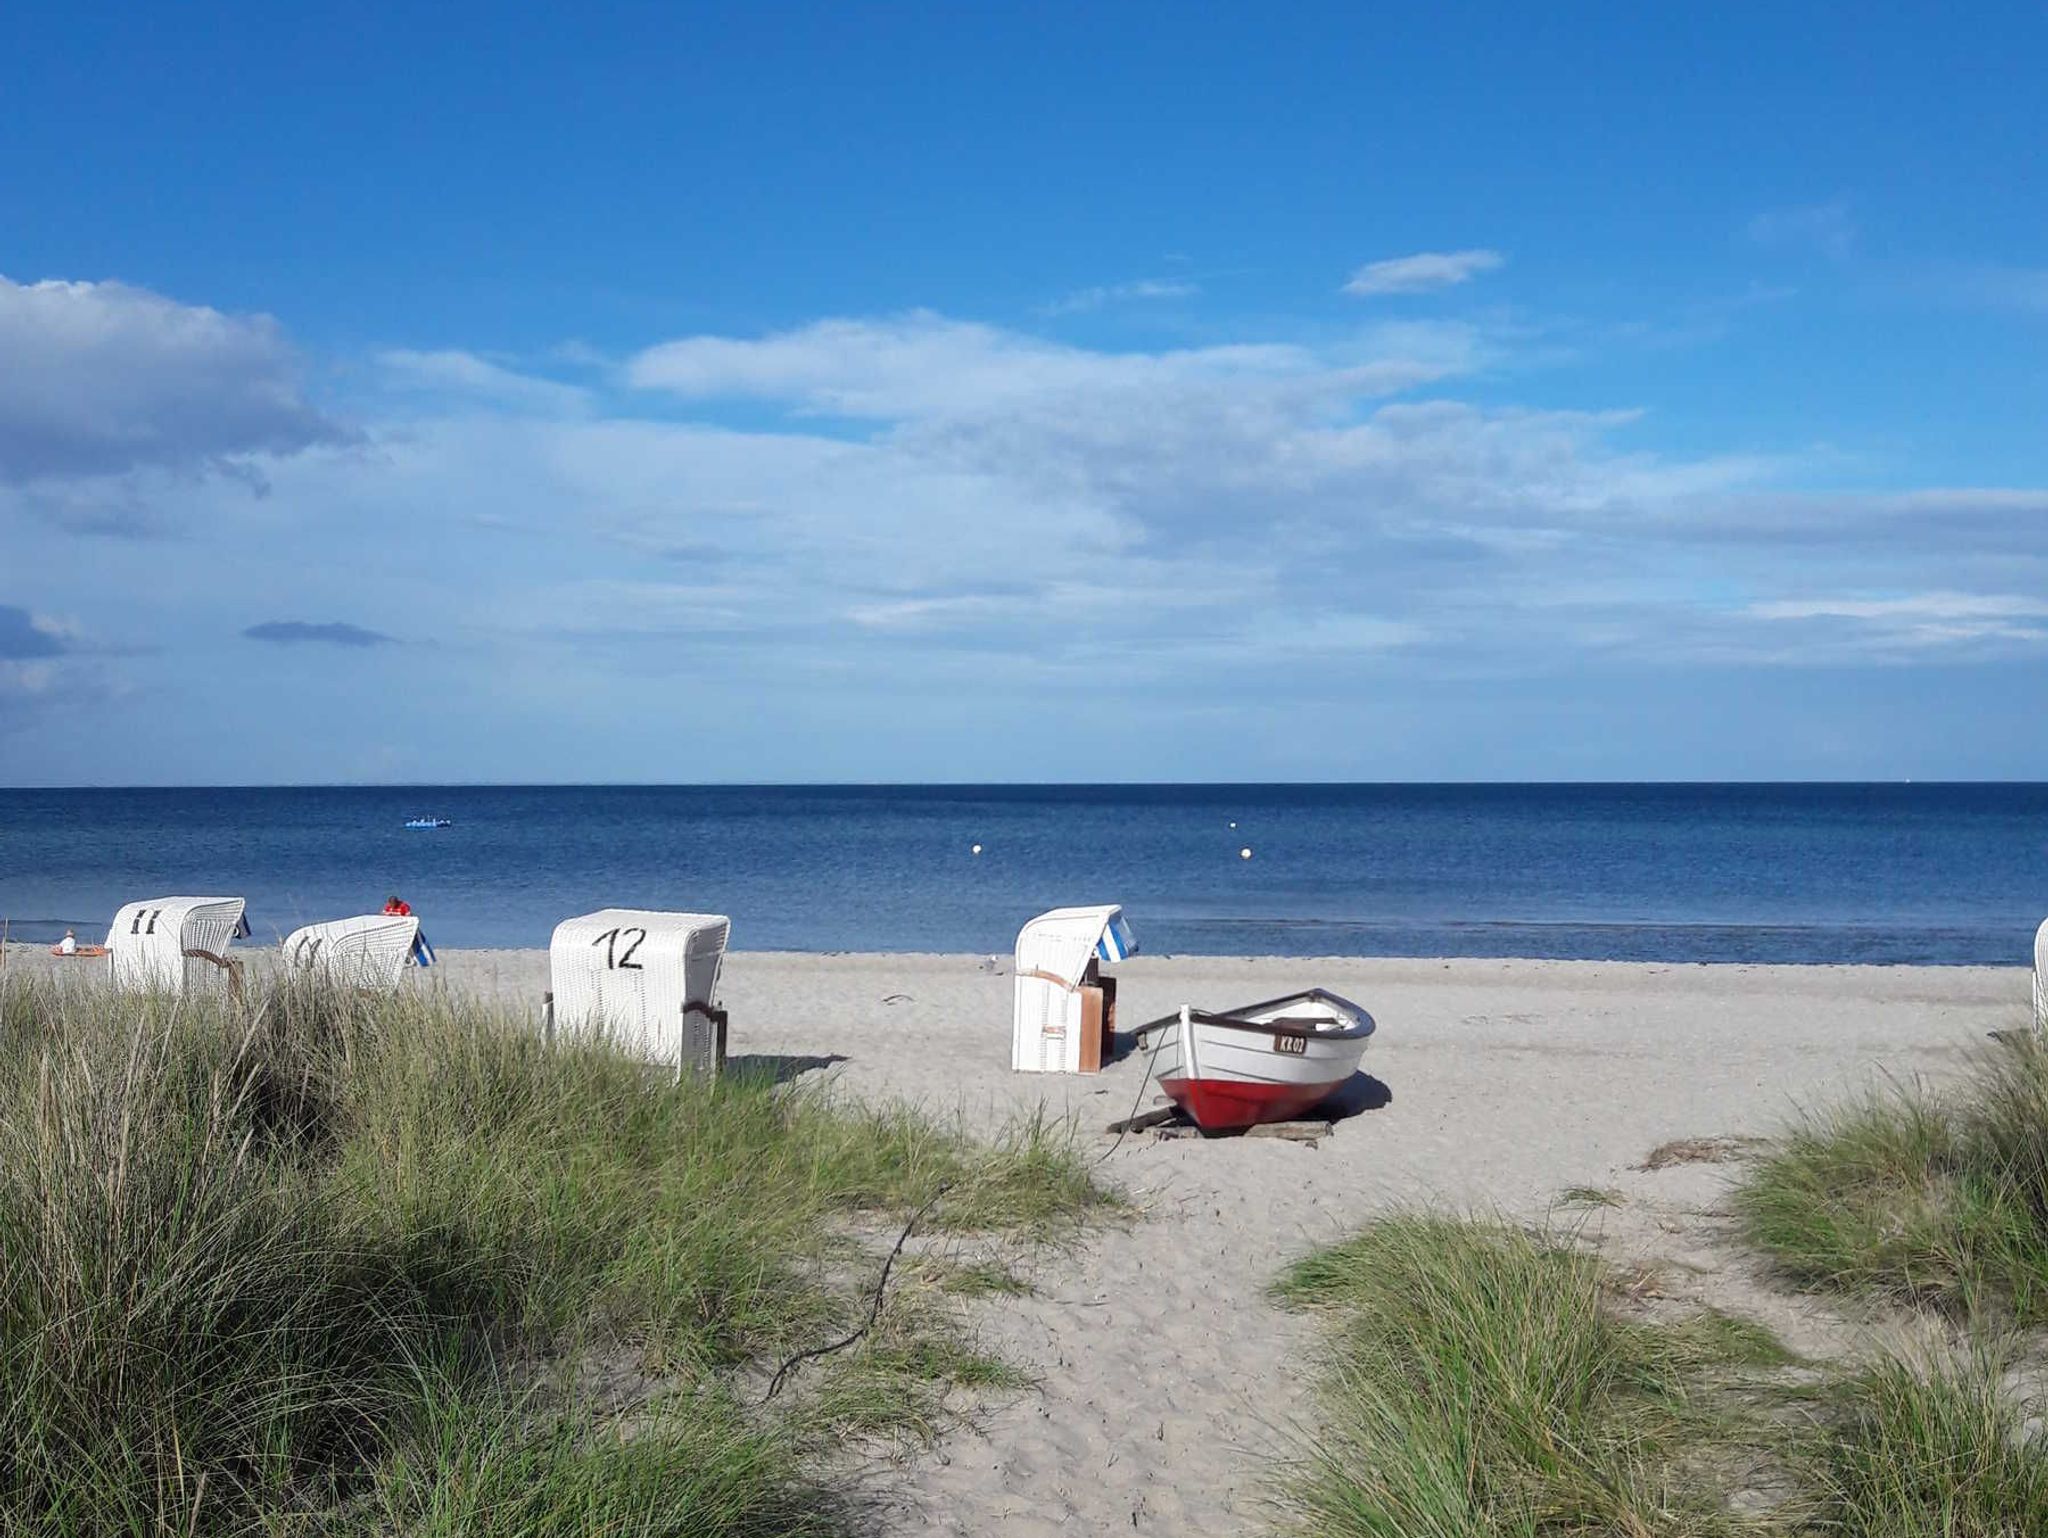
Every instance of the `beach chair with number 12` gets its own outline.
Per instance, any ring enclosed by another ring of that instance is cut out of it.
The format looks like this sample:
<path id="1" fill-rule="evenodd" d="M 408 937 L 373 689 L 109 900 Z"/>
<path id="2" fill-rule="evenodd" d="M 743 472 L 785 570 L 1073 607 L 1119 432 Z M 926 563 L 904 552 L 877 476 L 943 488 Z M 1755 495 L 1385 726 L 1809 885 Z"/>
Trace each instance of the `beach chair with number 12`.
<path id="1" fill-rule="evenodd" d="M 599 1037 L 649 1061 L 673 1065 L 679 1075 L 686 1070 L 714 1076 L 725 1062 L 728 1016 L 715 997 L 730 929 L 728 916 L 615 908 L 565 920 L 554 930 L 550 948 L 550 1026 L 557 1033 Z"/>

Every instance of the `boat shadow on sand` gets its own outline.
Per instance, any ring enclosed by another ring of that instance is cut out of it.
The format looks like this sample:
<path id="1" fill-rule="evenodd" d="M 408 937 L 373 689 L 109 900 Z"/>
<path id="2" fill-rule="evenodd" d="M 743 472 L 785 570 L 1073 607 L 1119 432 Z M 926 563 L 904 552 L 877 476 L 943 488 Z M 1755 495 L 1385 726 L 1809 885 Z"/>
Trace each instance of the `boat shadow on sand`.
<path id="1" fill-rule="evenodd" d="M 1381 1110 L 1393 1102 L 1393 1091 L 1385 1082 L 1361 1070 L 1355 1072 L 1329 1097 L 1308 1113 L 1318 1119 L 1338 1122 L 1368 1112 Z"/>

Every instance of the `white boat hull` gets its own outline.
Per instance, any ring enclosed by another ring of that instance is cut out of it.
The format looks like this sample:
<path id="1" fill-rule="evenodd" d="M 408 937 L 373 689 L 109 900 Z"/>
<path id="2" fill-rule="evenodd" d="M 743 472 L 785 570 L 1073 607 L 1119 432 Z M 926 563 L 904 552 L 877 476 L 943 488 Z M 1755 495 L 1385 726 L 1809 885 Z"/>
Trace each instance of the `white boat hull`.
<path id="1" fill-rule="evenodd" d="M 1374 1026 L 1369 1014 L 1347 1001 L 1317 991 L 1215 1016 L 1185 1008 L 1179 1017 L 1141 1028 L 1141 1041 L 1150 1041 L 1152 1075 L 1163 1091 L 1199 1125 L 1212 1131 L 1296 1118 L 1327 1098 L 1356 1073 Z"/>

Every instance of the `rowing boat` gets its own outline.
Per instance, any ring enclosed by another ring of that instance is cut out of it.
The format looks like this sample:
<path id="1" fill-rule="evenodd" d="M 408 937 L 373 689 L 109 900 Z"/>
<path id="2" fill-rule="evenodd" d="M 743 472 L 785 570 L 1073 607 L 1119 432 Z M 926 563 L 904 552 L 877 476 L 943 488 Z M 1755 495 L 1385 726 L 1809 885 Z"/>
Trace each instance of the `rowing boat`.
<path id="1" fill-rule="evenodd" d="M 1329 1097 L 1356 1072 L 1376 1023 L 1364 1008 L 1327 990 L 1313 989 L 1225 1011 L 1211 1012 L 1183 1006 L 1178 1013 L 1142 1025 L 1136 1033 L 1139 1050 L 1150 1050 L 1151 1075 L 1167 1096 L 1203 1129 L 1213 1131 L 1295 1119 Z"/>

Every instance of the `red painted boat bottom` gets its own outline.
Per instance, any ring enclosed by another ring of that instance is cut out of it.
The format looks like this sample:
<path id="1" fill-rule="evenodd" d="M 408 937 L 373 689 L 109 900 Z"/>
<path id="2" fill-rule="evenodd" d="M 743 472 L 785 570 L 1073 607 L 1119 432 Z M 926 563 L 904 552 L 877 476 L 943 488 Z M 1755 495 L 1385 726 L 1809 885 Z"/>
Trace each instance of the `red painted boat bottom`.
<path id="1" fill-rule="evenodd" d="M 1336 1092 L 1341 1081 L 1310 1085 L 1276 1084 L 1233 1080 L 1178 1077 L 1159 1080 L 1161 1090 L 1204 1130 L 1226 1130 L 1295 1119 Z"/>

